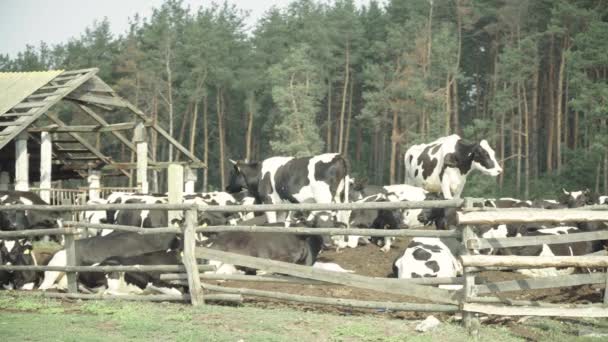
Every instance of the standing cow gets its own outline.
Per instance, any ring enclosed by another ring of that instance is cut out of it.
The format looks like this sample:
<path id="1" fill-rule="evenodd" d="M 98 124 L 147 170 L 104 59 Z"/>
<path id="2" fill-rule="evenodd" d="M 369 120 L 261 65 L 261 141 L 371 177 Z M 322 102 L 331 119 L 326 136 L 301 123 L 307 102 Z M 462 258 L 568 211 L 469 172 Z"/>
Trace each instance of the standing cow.
<path id="1" fill-rule="evenodd" d="M 473 168 L 491 176 L 497 176 L 503 171 L 495 158 L 495 153 L 486 140 L 482 140 L 478 143 L 467 143 L 457 135 L 451 135 L 440 138 L 428 144 L 415 145 L 409 148 L 404 155 L 406 183 L 416 186 L 420 186 L 431 192 L 442 193 L 445 199 L 460 198 L 466 182 L 466 177 Z"/>
<path id="2" fill-rule="evenodd" d="M 259 162 L 232 161 L 234 165 L 226 192 L 235 193 L 247 189 L 256 199 L 256 203 L 275 204 L 284 202 L 299 203 L 311 202 L 316 203 L 322 203 L 341 202 L 341 195 L 344 190 L 344 202 L 347 202 L 348 194 L 348 169 L 346 160 L 337 153 L 327 153 L 315 156 L 299 158 L 287 157 L 272 157 Z M 272 223 L 277 222 L 276 212 L 266 212 L 267 222 Z"/>

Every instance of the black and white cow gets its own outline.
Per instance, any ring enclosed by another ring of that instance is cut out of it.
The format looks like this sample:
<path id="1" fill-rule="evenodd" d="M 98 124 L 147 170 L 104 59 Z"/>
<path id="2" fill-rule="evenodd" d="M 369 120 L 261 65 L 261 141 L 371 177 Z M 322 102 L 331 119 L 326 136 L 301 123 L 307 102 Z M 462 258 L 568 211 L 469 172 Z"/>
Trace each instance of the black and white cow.
<path id="1" fill-rule="evenodd" d="M 593 193 L 588 189 L 583 190 L 579 191 L 567 191 L 564 188 L 558 197 L 559 203 L 565 205 L 569 208 L 576 208 L 581 207 L 587 205 L 591 205 L 596 204 L 599 200 L 599 196 Z"/>
<path id="2" fill-rule="evenodd" d="M 129 257 L 157 251 L 165 251 L 169 249 L 175 249 L 180 246 L 180 242 L 175 234 L 155 234 L 143 235 L 132 232 L 119 232 L 115 231 L 105 236 L 96 236 L 75 241 L 76 258 L 76 265 L 92 265 L 101 262 L 110 257 L 116 256 L 125 257 Z M 45 290 L 51 288 L 63 274 L 63 272 L 48 271 L 44 273 L 44 280 L 38 289 Z M 67 261 L 65 250 L 60 250 L 54 254 L 48 266 L 65 266 Z"/>
<path id="3" fill-rule="evenodd" d="M 349 222 L 349 226 L 353 228 L 389 229 L 393 230 L 401 228 L 402 218 L 402 211 L 395 209 L 370 209 L 364 210 L 359 209 L 350 211 Z M 372 195 L 356 201 L 357 203 L 376 202 L 389 202 L 388 198 L 389 194 L 381 193 Z M 335 240 L 339 248 L 347 246 L 353 248 L 357 246 L 359 241 L 359 236 L 349 236 L 348 240 L 344 246 L 339 236 Z M 372 238 L 371 241 L 378 243 L 383 240 L 382 252 L 387 252 L 390 250 L 393 238 L 391 237 L 385 237 L 381 239 Z"/>
<path id="4" fill-rule="evenodd" d="M 245 204 L 245 205 L 254 203 L 254 198 L 250 196 L 243 196 L 241 193 L 237 194 L 241 200 L 240 201 L 230 193 L 215 191 L 216 192 L 198 193 L 184 195 L 184 203 L 189 204 L 195 204 L 205 206 L 224 206 Z M 222 225 L 234 225 L 241 221 L 249 219 L 254 217 L 253 213 L 227 212 L 211 212 L 199 210 L 198 213 L 198 224 L 211 226 Z"/>
<path id="5" fill-rule="evenodd" d="M 532 201 L 528 200 L 521 200 L 514 198 L 503 197 L 505 198 L 489 199 L 485 201 L 484 205 L 488 207 L 499 208 L 531 208 L 533 205 Z"/>
<path id="6" fill-rule="evenodd" d="M 164 194 L 140 194 L 120 192 L 111 193 L 106 200 L 108 204 L 159 204 L 168 202 L 167 196 Z M 106 211 L 106 218 L 105 223 L 110 224 L 115 224 L 121 211 L 121 210 L 112 209 Z M 139 210 L 140 217 L 139 221 L 134 217 L 129 221 L 134 222 L 136 219 L 138 223 L 137 226 L 144 227 L 144 223 L 149 211 L 147 210 Z M 129 210 L 129 212 L 136 212 L 133 210 Z"/>
<path id="7" fill-rule="evenodd" d="M 33 229 L 56 228 L 61 225 L 62 213 L 55 211 L 23 210 L 10 210 L 6 211 L 0 211 L 0 230 L 18 230 Z M 36 194 L 29 191 L 0 191 L 0 205 L 4 206 L 19 205 L 49 205 L 44 201 Z"/>
<path id="8" fill-rule="evenodd" d="M 30 240 L 25 239 L 7 240 L 0 240 L 0 264 L 4 265 L 25 266 L 38 265 L 36 258 L 32 250 L 33 248 Z M 15 289 L 32 290 L 38 284 L 41 279 L 41 272 L 31 271 L 0 271 L 0 285 L 5 289 Z"/>
<path id="9" fill-rule="evenodd" d="M 164 272 L 112 272 L 107 274 L 90 272 L 88 273 L 80 273 L 78 281 L 88 289 L 105 289 L 105 293 L 113 295 L 138 294 L 151 291 L 169 295 L 180 295 L 183 293 L 174 286 L 160 279 L 160 275 Z M 98 264 L 99 266 L 140 265 L 182 265 L 180 250 L 168 250 L 166 251 L 159 251 L 127 257 L 115 256 L 108 258 Z"/>
<path id="10" fill-rule="evenodd" d="M 342 202 L 342 191 L 346 202 L 348 198 L 348 168 L 346 160 L 337 153 L 327 153 L 315 156 L 299 158 L 289 157 L 272 157 L 259 162 L 232 161 L 234 165 L 226 191 L 234 193 L 247 189 L 256 199 L 256 203 L 271 204 L 286 202 L 297 203 L 311 202 L 320 203 Z M 267 222 L 272 223 L 277 222 L 276 212 L 266 212 Z"/>
<path id="11" fill-rule="evenodd" d="M 315 235 L 303 236 L 292 234 L 258 233 L 244 232 L 223 232 L 214 235 L 204 242 L 204 246 L 213 249 L 250 256 L 310 266 L 314 264 L 319 253 L 323 246 L 323 237 Z M 223 274 L 230 273 L 234 273 L 236 267 L 218 261 L 210 260 L 209 264 L 217 266 L 215 273 Z M 245 269 L 245 273 L 250 274 L 255 274 L 255 270 Z"/>
<path id="12" fill-rule="evenodd" d="M 405 183 L 416 186 L 420 186 L 430 192 L 441 193 L 445 199 L 460 198 L 466 182 L 467 175 L 474 169 L 491 176 L 496 176 L 503 172 L 495 157 L 495 153 L 486 140 L 482 140 L 478 143 L 467 143 L 457 135 L 451 135 L 436 140 L 427 144 L 414 145 L 408 149 L 404 156 L 405 168 Z"/>

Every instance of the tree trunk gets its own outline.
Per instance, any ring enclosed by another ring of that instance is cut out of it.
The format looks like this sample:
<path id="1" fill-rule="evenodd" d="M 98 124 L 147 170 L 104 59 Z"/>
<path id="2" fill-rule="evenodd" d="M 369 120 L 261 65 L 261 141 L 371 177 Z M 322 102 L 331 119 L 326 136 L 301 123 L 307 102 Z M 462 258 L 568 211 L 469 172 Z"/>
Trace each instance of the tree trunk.
<path id="1" fill-rule="evenodd" d="M 553 118 L 554 116 L 554 105 L 555 103 L 553 93 L 554 95 L 553 82 L 554 69 L 553 56 L 553 37 L 551 37 L 551 41 L 549 55 L 549 67 L 548 80 L 546 84 L 547 98 L 549 106 L 547 113 L 547 120 L 546 120 L 548 128 L 547 139 L 547 151 L 546 162 L 547 172 L 552 172 L 553 168 L 553 147 L 555 143 L 554 139 L 555 121 Z"/>
<path id="2" fill-rule="evenodd" d="M 351 126 L 352 116 L 352 112 L 354 84 L 354 77 L 351 75 L 349 95 L 349 100 L 347 116 L 346 135 L 345 133 L 344 148 L 343 155 L 348 156 L 349 147 L 350 139 Z"/>
<path id="3" fill-rule="evenodd" d="M 538 131 L 538 97 L 539 73 L 539 69 L 540 65 L 537 64 L 535 68 L 533 79 L 532 94 L 531 124 L 532 142 L 531 147 L 529 151 L 531 159 L 532 172 L 534 179 L 538 179 L 539 173 L 538 142 L 539 144 Z"/>
<path id="4" fill-rule="evenodd" d="M 172 72 L 170 64 L 170 50 L 168 47 L 165 62 L 166 71 L 167 75 L 167 88 L 168 94 L 167 98 L 169 115 L 169 135 L 173 138 L 174 114 L 173 108 L 172 85 Z M 173 161 L 173 145 L 169 143 L 169 155 L 168 159 L 170 162 Z"/>
<path id="5" fill-rule="evenodd" d="M 363 137 L 362 130 L 360 124 L 357 124 L 356 135 L 357 137 L 355 143 L 356 143 L 355 148 L 355 160 L 357 164 L 361 162 L 362 148 Z"/>
<path id="6" fill-rule="evenodd" d="M 152 160 L 157 162 L 158 146 L 158 134 L 155 130 L 151 130 L 152 133 L 150 138 L 151 142 L 151 148 Z M 151 187 L 153 192 L 157 193 L 160 192 L 159 181 L 159 174 L 158 170 L 152 170 L 152 183 Z M 153 124 L 157 124 L 158 118 L 158 101 L 157 96 L 153 96 L 153 105 L 152 120 Z"/>
<path id="7" fill-rule="evenodd" d="M 393 110 L 392 130 L 391 141 L 391 150 L 389 178 L 390 184 L 396 184 L 396 175 L 397 153 L 397 149 L 399 137 L 398 114 L 397 110 Z"/>
<path id="8" fill-rule="evenodd" d="M 208 174 L 209 162 L 208 158 L 209 146 L 208 118 L 208 100 L 207 91 L 203 96 L 203 126 L 204 142 L 203 146 L 204 150 L 203 155 L 203 161 L 207 167 L 203 168 L 203 191 L 206 192 L 208 191 Z"/>
<path id="9" fill-rule="evenodd" d="M 189 149 L 190 153 L 194 155 L 195 153 L 194 149 L 195 145 L 197 128 L 198 112 L 198 105 L 199 103 L 197 98 L 195 102 L 193 110 L 192 117 L 190 136 Z"/>
<path id="10" fill-rule="evenodd" d="M 193 104 L 192 102 L 188 102 L 187 108 L 183 116 L 182 117 L 182 121 L 180 129 L 180 132 L 177 140 L 181 143 L 185 145 L 186 138 L 185 135 L 186 129 L 186 125 L 188 121 L 188 116 L 192 115 L 190 109 L 192 108 Z M 179 161 L 181 154 L 180 150 L 176 151 L 175 160 Z"/>
<path id="11" fill-rule="evenodd" d="M 574 112 L 573 134 L 573 149 L 576 150 L 578 149 L 578 142 L 579 118 L 579 114 L 578 110 Z"/>
<path id="12" fill-rule="evenodd" d="M 453 119 L 452 132 L 460 135 L 459 118 L 459 108 L 458 87 L 457 76 L 459 72 L 460 67 L 460 63 L 462 51 L 462 20 L 460 10 L 460 1 L 456 0 L 456 18 L 458 38 L 457 49 L 457 59 L 455 65 L 454 74 L 452 78 L 453 96 L 453 102 L 452 106 L 453 112 Z"/>
<path id="13" fill-rule="evenodd" d="M 344 120 L 346 112 L 346 99 L 348 91 L 349 83 L 350 58 L 350 49 L 348 41 L 346 44 L 344 73 L 345 73 L 344 79 L 342 99 L 341 106 L 339 127 L 338 142 L 338 153 L 344 154 L 343 148 L 344 128 Z"/>
<path id="14" fill-rule="evenodd" d="M 217 114 L 218 124 L 219 154 L 218 159 L 220 170 L 220 179 L 221 189 L 225 189 L 225 182 L 224 151 L 224 129 L 223 120 L 224 116 L 222 99 L 223 95 L 221 86 L 217 88 L 216 100 Z"/>
<path id="15" fill-rule="evenodd" d="M 500 155 L 500 159 L 503 163 L 503 167 L 506 168 L 505 161 L 504 163 L 505 155 L 505 124 L 506 114 L 504 110 L 503 110 L 501 114 L 500 125 L 500 144 L 501 148 Z M 504 172 L 502 172 L 499 176 L 499 189 L 502 191 L 504 183 Z M 503 83 L 503 88 L 506 92 L 506 83 Z"/>
<path id="16" fill-rule="evenodd" d="M 451 99 L 450 92 L 451 88 L 450 79 L 450 74 L 448 73 L 446 77 L 445 94 L 446 110 L 445 108 L 446 113 L 445 120 L 445 134 L 446 136 L 450 134 L 451 110 Z"/>
<path id="17" fill-rule="evenodd" d="M 254 106 L 255 100 L 253 92 L 252 92 L 249 99 L 248 104 L 248 118 L 247 123 L 246 146 L 246 160 L 251 160 L 252 156 L 252 138 L 253 124 L 254 110 Z"/>
<path id="18" fill-rule="evenodd" d="M 555 115 L 556 121 L 556 167 L 558 174 L 561 170 L 562 158 L 561 150 L 562 140 L 562 106 L 563 92 L 564 72 L 566 60 L 566 52 L 567 46 L 566 40 L 567 38 L 565 36 L 562 47 L 559 70 L 557 88 L 556 111 Z"/>
<path id="19" fill-rule="evenodd" d="M 524 199 L 529 200 L 530 171 L 530 153 L 529 140 L 529 112 L 527 94 L 527 90 L 524 82 L 522 85 L 522 89 L 524 110 L 523 114 L 524 114 L 524 163 Z"/>
<path id="20" fill-rule="evenodd" d="M 331 79 L 329 79 L 328 82 L 328 86 L 327 107 L 327 135 L 326 142 L 327 146 L 326 151 L 331 153 L 332 149 L 332 117 L 331 112 L 332 90 L 332 86 Z"/>
<path id="21" fill-rule="evenodd" d="M 517 97 L 518 104 L 517 109 L 517 147 L 516 154 L 517 152 L 516 163 L 516 193 L 519 199 L 521 196 L 521 191 L 522 157 L 522 134 L 523 130 L 522 115 L 522 97 L 520 93 L 519 81 L 516 85 Z"/>

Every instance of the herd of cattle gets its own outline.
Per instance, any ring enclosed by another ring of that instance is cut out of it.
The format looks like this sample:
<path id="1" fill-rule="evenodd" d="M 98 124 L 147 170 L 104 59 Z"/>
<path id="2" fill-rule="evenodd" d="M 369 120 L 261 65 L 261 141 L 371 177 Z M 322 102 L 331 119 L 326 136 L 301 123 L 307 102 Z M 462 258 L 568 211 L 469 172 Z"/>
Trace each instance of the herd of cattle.
<path id="1" fill-rule="evenodd" d="M 384 202 L 418 201 L 459 198 L 464 188 L 467 176 L 473 169 L 494 177 L 502 172 L 493 150 L 485 140 L 478 143 L 466 143 L 455 134 L 427 144 L 413 146 L 404 154 L 406 184 L 377 186 L 349 177 L 347 161 L 338 154 L 324 154 L 307 158 L 274 157 L 258 162 L 234 161 L 229 183 L 224 192 L 186 194 L 183 198 L 184 203 L 195 203 L 200 206 L 279 203 Z M 432 225 L 439 229 L 456 229 L 456 208 L 438 208 L 434 209 L 387 209 L 373 210 L 294 212 L 265 212 L 261 217 L 249 212 L 210 212 L 199 210 L 197 220 L 198 226 L 237 225 L 270 225 L 286 227 L 342 227 L 388 229 L 404 229 Z M 200 234 L 197 244 L 214 249 L 349 273 L 337 264 L 316 262 L 318 255 L 326 248 L 354 248 L 370 239 L 354 236 L 326 238 L 326 236 L 238 232 Z M 75 241 L 77 265 L 180 265 L 182 242 L 179 235 L 169 233 L 163 234 L 143 235 L 131 232 L 89 229 L 84 236 Z M 393 265 L 393 276 L 400 278 L 457 276 L 463 269 L 458 261 L 461 245 L 458 240 L 447 238 L 413 238 Z M 113 294 L 158 292 L 168 294 L 181 293 L 184 289 L 162 281 L 158 272 L 141 273 L 121 272 L 108 273 L 90 272 L 77 275 L 81 291 L 102 291 Z M 83 211 L 82 221 L 149 228 L 183 224 L 180 219 L 169 222 L 166 210 L 119 210 Z M 603 223 L 596 224 L 548 225 L 538 224 L 478 226 L 476 232 L 483 238 L 566 234 L 607 228 Z M 589 191 L 563 191 L 557 200 L 524 201 L 508 198 L 487 200 L 484 206 L 500 208 L 529 207 L 550 209 L 579 207 L 590 204 L 608 204 L 608 196 L 595 196 Z M 8 271 L 0 270 L 0 284 L 6 289 L 63 289 L 67 287 L 63 272 Z M 0 229 L 6 231 L 62 227 L 61 213 L 28 210 L 0 210 Z M 593 253 L 605 248 L 601 241 L 483 250 L 483 254 L 536 255 L 581 255 Z M 0 239 L 0 265 L 38 265 L 38 258 L 32 248 L 32 239 Z M 128 193 L 112 193 L 107 199 L 90 201 L 89 204 L 168 203 L 166 194 L 149 195 Z M 38 196 L 30 192 L 0 191 L 0 206 L 45 204 Z M 202 261 L 216 266 L 216 273 L 226 274 L 237 273 L 255 274 L 256 270 L 242 268 L 212 260 Z M 56 266 L 66 266 L 66 253 L 63 249 L 56 252 L 45 264 Z M 573 272 L 572 268 L 565 270 L 524 270 L 531 276 L 556 272 Z M 384 253 L 391 248 L 391 237 L 376 240 Z"/>

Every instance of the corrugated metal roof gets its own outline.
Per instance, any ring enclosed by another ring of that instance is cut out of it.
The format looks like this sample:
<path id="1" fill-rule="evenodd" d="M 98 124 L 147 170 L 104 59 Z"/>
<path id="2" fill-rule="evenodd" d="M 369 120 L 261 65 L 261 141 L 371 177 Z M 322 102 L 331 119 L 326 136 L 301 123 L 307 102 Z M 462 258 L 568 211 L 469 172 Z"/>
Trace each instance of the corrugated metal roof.
<path id="1" fill-rule="evenodd" d="M 18 72 L 0 73 L 0 115 L 5 113 L 41 87 L 43 86 L 63 72 L 63 70 L 51 70 L 53 71 L 30 72 Z"/>

